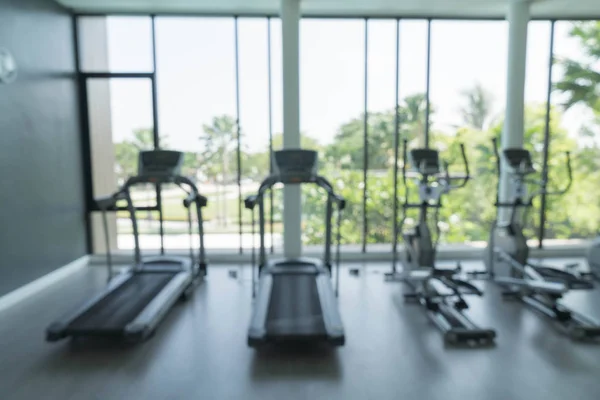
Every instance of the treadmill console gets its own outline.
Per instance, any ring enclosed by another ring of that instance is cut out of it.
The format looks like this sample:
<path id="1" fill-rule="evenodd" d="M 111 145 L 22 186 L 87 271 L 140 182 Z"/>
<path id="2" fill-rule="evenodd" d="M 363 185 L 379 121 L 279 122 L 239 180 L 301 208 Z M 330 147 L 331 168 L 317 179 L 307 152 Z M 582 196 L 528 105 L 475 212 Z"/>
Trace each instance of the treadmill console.
<path id="1" fill-rule="evenodd" d="M 504 157 L 509 165 L 515 172 L 524 174 L 528 174 L 536 172 L 533 166 L 531 155 L 529 151 L 521 148 L 508 148 L 503 151 Z"/>
<path id="2" fill-rule="evenodd" d="M 438 152 L 436 150 L 428 149 L 414 149 L 410 151 L 409 160 L 414 169 L 423 175 L 434 175 L 440 172 L 440 165 Z"/>
<path id="3" fill-rule="evenodd" d="M 138 175 L 144 177 L 168 177 L 180 175 L 181 168 L 184 158 L 184 153 L 178 151 L 166 150 L 153 150 L 151 151 L 141 151 L 139 154 L 138 171 Z"/>
<path id="4" fill-rule="evenodd" d="M 280 182 L 287 184 L 296 184 L 300 183 L 313 182 L 317 175 L 317 165 L 318 153 L 312 150 L 294 149 L 289 150 L 280 150 L 274 152 L 274 165 L 275 173 L 279 178 Z"/>

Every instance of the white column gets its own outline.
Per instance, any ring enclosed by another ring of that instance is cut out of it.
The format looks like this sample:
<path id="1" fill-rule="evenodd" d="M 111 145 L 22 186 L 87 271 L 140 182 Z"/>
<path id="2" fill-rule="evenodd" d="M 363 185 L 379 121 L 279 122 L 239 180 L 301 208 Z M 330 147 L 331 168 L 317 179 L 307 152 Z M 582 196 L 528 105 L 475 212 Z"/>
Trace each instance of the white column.
<path id="1" fill-rule="evenodd" d="M 300 148 L 300 113 L 299 64 L 299 35 L 300 13 L 300 0 L 281 0 L 283 75 L 283 149 Z M 284 188 L 284 210 L 283 214 L 284 230 L 284 254 L 286 258 L 295 258 L 301 256 L 302 246 L 301 234 L 302 208 L 302 202 L 300 185 L 289 185 Z"/>
<path id="2" fill-rule="evenodd" d="M 530 0 L 510 0 L 507 18 L 509 26 L 506 103 L 504 128 L 501 139 L 501 149 L 523 146 L 524 131 L 525 85 L 528 23 L 530 18 Z M 500 188 L 500 201 L 506 201 L 510 193 L 510 182 L 504 162 Z M 499 217 L 503 221 L 508 214 L 508 210 L 501 210 Z"/>

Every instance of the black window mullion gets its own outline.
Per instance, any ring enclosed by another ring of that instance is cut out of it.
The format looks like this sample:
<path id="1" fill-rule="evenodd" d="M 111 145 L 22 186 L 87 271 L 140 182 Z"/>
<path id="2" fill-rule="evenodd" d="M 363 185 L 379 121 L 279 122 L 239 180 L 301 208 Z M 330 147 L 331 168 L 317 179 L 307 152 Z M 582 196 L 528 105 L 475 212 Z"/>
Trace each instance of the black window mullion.
<path id="1" fill-rule="evenodd" d="M 392 245 L 393 265 L 393 271 L 395 272 L 397 260 L 398 230 L 398 167 L 399 145 L 399 127 L 400 123 L 399 118 L 399 74 L 400 52 L 400 20 L 396 19 L 396 42 L 395 87 L 395 106 L 394 129 L 394 171 L 393 175 L 394 185 L 393 228 L 393 241 Z"/>
<path id="2" fill-rule="evenodd" d="M 273 147 L 272 100 L 272 64 L 271 41 L 271 17 L 267 17 L 267 46 L 268 80 L 268 97 L 269 139 L 269 173 L 273 174 Z M 273 210 L 274 197 L 273 190 L 269 190 L 270 208 L 270 224 L 271 246 L 271 253 L 274 253 L 274 208 Z"/>
<path id="3" fill-rule="evenodd" d="M 151 17 L 151 28 L 152 50 L 152 62 L 153 68 L 151 78 L 152 113 L 153 123 L 153 134 L 154 148 L 156 149 L 160 148 L 160 141 L 158 117 L 157 86 L 156 74 L 157 70 L 156 65 L 156 39 L 155 18 L 153 14 Z M 160 251 L 161 255 L 165 253 L 164 242 L 164 220 L 162 196 L 162 188 L 160 184 L 156 184 L 156 195 L 159 218 Z"/>
<path id="4" fill-rule="evenodd" d="M 548 180 L 548 165 L 549 155 L 550 135 L 551 113 L 552 81 L 554 50 L 555 28 L 555 22 L 553 19 L 550 23 L 549 58 L 548 71 L 548 84 L 546 102 L 546 108 L 543 149 L 542 181 L 544 186 L 542 189 L 540 213 L 539 217 L 540 219 L 538 242 L 538 247 L 543 248 L 543 241 L 545 234 L 547 199 L 545 191 Z"/>
<path id="5" fill-rule="evenodd" d="M 242 236 L 243 232 L 242 227 L 242 204 L 241 173 L 241 140 L 240 117 L 240 96 L 239 73 L 239 66 L 240 62 L 239 57 L 239 42 L 238 21 L 238 17 L 234 16 L 234 34 L 235 68 L 236 106 L 236 128 L 237 150 L 236 148 L 237 156 L 237 175 L 238 197 L 238 212 L 239 234 L 239 253 L 242 254 L 243 250 Z"/>
<path id="6" fill-rule="evenodd" d="M 362 252 L 366 253 L 366 248 L 368 229 L 367 206 L 367 197 L 368 193 L 367 182 L 368 158 L 368 26 L 369 20 L 365 17 L 364 46 L 364 104 L 363 127 L 363 197 L 362 208 L 363 220 L 362 226 L 363 230 L 362 235 Z"/>
<path id="7" fill-rule="evenodd" d="M 429 148 L 430 140 L 429 134 L 430 128 L 430 78 L 431 50 L 431 24 L 432 20 L 428 18 L 427 23 L 427 37 L 426 60 L 426 91 L 425 95 L 426 107 L 425 111 L 424 144 L 424 148 Z"/>

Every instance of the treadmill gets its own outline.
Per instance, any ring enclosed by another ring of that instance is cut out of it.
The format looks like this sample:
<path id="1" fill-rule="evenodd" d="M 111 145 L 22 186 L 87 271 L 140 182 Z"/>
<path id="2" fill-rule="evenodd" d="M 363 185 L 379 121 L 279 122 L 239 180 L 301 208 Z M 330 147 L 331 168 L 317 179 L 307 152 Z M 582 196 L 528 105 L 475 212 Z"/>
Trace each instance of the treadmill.
<path id="1" fill-rule="evenodd" d="M 130 177 L 118 191 L 110 196 L 96 199 L 97 204 L 102 211 L 107 249 L 107 263 L 109 274 L 109 282 L 105 290 L 60 320 L 51 324 L 46 330 L 46 340 L 52 342 L 68 337 L 94 336 L 115 337 L 132 342 L 143 341 L 153 334 L 158 325 L 178 299 L 189 297 L 197 280 L 202 279 L 207 273 L 203 237 L 202 210 L 207 204 L 207 199 L 199 194 L 197 188 L 191 180 L 180 175 L 184 154 L 178 151 L 155 150 L 139 152 L 138 176 Z M 164 255 L 142 258 L 140 250 L 138 226 L 135 208 L 132 201 L 131 190 L 134 186 L 145 184 L 176 184 L 188 194 L 182 203 L 188 212 L 188 227 L 190 238 L 190 257 L 178 257 Z M 126 201 L 133 228 L 135 255 L 135 263 L 130 269 L 113 277 L 113 268 L 107 229 L 107 211 L 117 211 L 117 201 Z M 197 259 L 192 244 L 192 229 L 191 208 L 196 208 L 199 237 L 199 255 Z"/>
<path id="2" fill-rule="evenodd" d="M 339 287 L 339 263 L 340 215 L 345 206 L 345 200 L 334 192 L 332 185 L 324 178 L 317 174 L 317 152 L 308 150 L 294 149 L 274 152 L 274 172 L 261 183 L 257 194 L 245 199 L 245 208 L 252 210 L 258 205 L 259 219 L 260 245 L 258 263 L 258 289 L 256 293 L 256 266 L 254 260 L 252 274 L 253 295 L 255 299 L 254 309 L 248 333 L 248 346 L 255 347 L 270 342 L 298 341 L 309 342 L 326 342 L 338 347 L 345 343 L 344 329 L 337 306 L 336 298 Z M 285 185 L 311 183 L 323 188 L 327 194 L 325 229 L 325 248 L 323 260 L 303 258 L 291 259 L 267 260 L 265 245 L 265 221 L 264 194 L 277 183 Z M 331 248 L 332 222 L 334 204 L 338 209 L 337 228 L 336 274 L 336 287 L 334 292 L 332 281 Z"/>

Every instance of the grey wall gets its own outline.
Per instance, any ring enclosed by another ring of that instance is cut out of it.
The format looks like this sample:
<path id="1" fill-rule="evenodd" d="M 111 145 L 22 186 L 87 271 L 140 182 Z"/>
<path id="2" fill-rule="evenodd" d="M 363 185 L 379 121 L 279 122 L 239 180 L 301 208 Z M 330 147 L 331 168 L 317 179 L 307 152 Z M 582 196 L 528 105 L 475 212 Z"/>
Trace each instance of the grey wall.
<path id="1" fill-rule="evenodd" d="M 0 296 L 40 277 L 86 253 L 85 219 L 76 80 L 74 74 L 75 67 L 71 16 L 51 0 L 0 0 L 0 46 L 9 49 L 16 59 L 20 69 L 17 80 L 9 85 L 0 85 Z"/>

